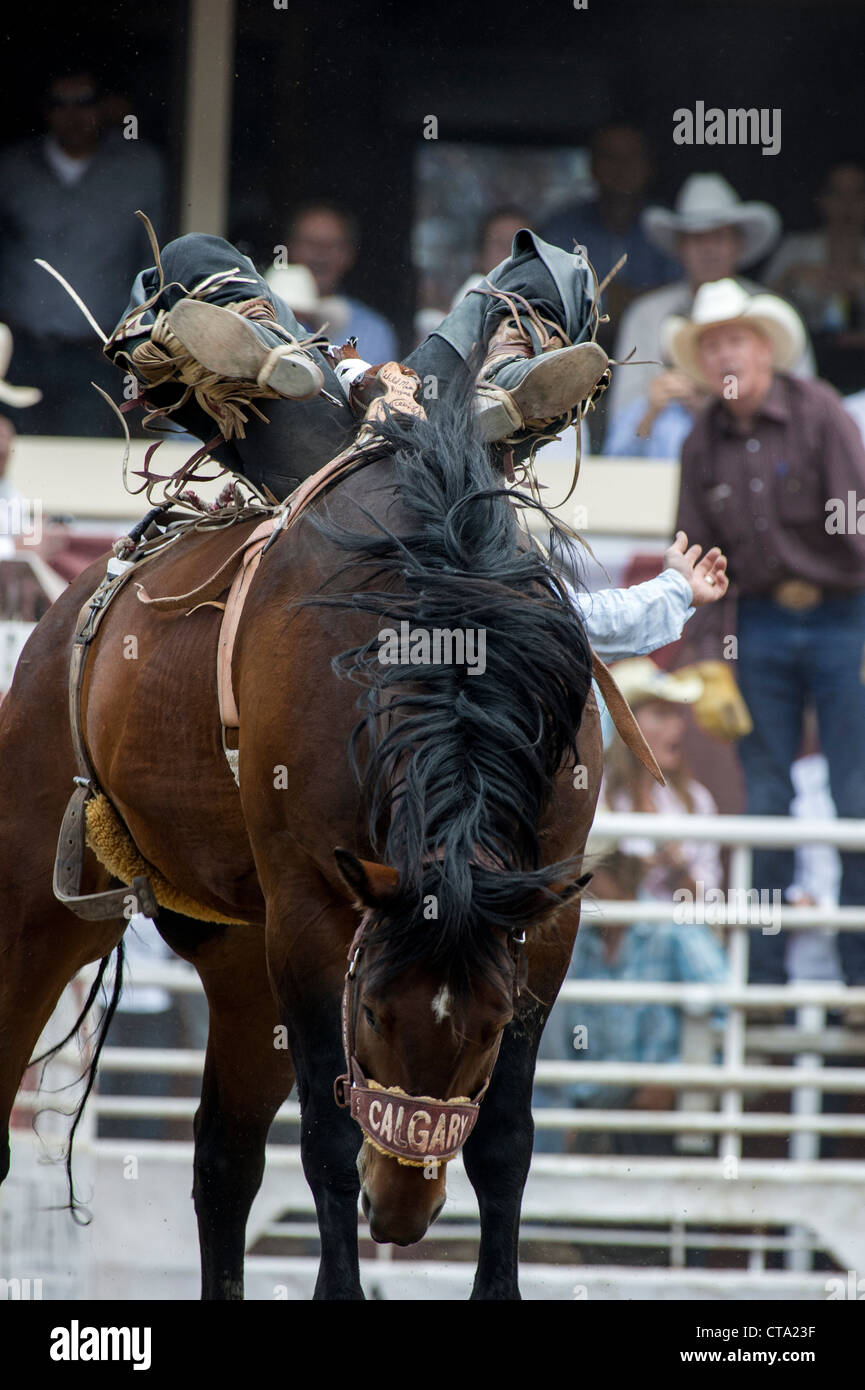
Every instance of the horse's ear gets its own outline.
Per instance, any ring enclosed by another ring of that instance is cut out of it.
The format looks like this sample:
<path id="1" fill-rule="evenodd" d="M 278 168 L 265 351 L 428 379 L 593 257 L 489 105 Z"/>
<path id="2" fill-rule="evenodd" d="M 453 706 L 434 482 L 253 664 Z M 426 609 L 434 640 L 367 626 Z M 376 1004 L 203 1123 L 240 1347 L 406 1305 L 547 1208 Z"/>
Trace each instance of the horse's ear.
<path id="1" fill-rule="evenodd" d="M 573 898 L 581 894 L 593 877 L 592 872 L 587 872 L 574 881 L 567 883 L 555 883 L 549 885 L 548 892 L 554 895 L 558 900 L 558 904 L 551 910 L 555 911 Z M 539 916 L 551 911 L 548 893 L 538 893 L 538 906 Z"/>
<path id="2" fill-rule="evenodd" d="M 360 859 L 344 848 L 334 848 L 334 857 L 341 876 L 357 904 L 365 908 L 377 908 L 383 906 L 394 897 L 398 887 L 399 875 L 397 870 L 387 865 Z"/>
<path id="3" fill-rule="evenodd" d="M 587 872 L 571 883 L 551 885 L 551 890 L 560 900 L 563 905 L 573 897 L 582 893 L 593 877 L 593 872 Z"/>

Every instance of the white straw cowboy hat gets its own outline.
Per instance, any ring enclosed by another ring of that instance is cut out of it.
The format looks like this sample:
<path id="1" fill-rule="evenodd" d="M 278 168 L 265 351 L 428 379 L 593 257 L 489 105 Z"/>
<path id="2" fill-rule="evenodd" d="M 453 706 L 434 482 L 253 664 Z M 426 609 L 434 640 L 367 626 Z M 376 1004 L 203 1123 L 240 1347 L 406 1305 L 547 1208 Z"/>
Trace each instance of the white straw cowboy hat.
<path id="1" fill-rule="evenodd" d="M 699 367 L 698 344 L 701 333 L 708 327 L 732 323 L 743 323 L 758 330 L 770 341 L 773 351 L 773 366 L 780 371 L 788 370 L 799 360 L 805 348 L 806 338 L 804 327 L 798 315 L 792 307 L 779 297 L 767 293 L 749 294 L 737 281 L 728 278 L 702 285 L 695 296 L 690 319 L 674 315 L 666 318 L 661 331 L 661 346 L 665 357 L 704 385 L 708 384 Z"/>
<path id="2" fill-rule="evenodd" d="M 12 333 L 6 324 L 0 322 L 0 403 L 16 408 L 24 408 L 37 404 L 42 398 L 42 393 L 38 388 L 12 385 L 5 378 L 12 357 L 13 343 Z"/>
<path id="3" fill-rule="evenodd" d="M 742 266 L 760 258 L 768 251 L 781 233 L 781 220 L 774 208 L 764 202 L 742 202 L 733 188 L 720 174 L 692 174 L 680 189 L 673 211 L 657 206 L 646 207 L 641 217 L 642 228 L 648 240 L 667 253 L 675 255 L 677 238 L 680 233 L 712 231 L 729 225 L 737 228 L 742 236 L 742 246 L 736 264 Z"/>
<path id="4" fill-rule="evenodd" d="M 662 670 L 649 657 L 639 657 L 617 662 L 611 669 L 620 691 L 633 708 L 653 700 L 679 704 L 692 704 L 700 699 L 704 688 L 702 679 L 694 671 L 670 672 Z"/>
<path id="5" fill-rule="evenodd" d="M 273 293 L 285 302 L 295 315 L 308 327 L 316 330 L 326 323 L 331 341 L 338 341 L 348 324 L 350 316 L 350 306 L 343 296 L 319 297 L 315 279 L 307 267 L 300 264 L 292 264 L 282 267 L 272 267 L 266 272 L 264 277 Z"/>

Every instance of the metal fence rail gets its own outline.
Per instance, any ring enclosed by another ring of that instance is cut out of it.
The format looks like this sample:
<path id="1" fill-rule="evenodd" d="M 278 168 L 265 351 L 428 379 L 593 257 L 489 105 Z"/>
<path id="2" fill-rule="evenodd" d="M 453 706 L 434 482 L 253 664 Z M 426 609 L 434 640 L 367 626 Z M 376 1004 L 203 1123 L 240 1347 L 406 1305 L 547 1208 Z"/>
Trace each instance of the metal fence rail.
<path id="1" fill-rule="evenodd" d="M 602 812 L 594 825 L 600 837 L 639 837 L 657 843 L 688 838 L 730 847 L 730 894 L 722 905 L 675 903 L 676 921 L 724 925 L 727 934 L 728 978 L 719 985 L 568 979 L 559 996 L 565 1002 L 665 1003 L 682 1009 L 686 1044 L 678 1063 L 539 1061 L 535 1079 L 548 1087 L 592 1080 L 627 1086 L 669 1086 L 679 1095 L 677 1110 L 535 1108 L 537 1130 L 673 1134 L 680 1151 L 668 1159 L 536 1154 L 527 1191 L 525 1235 L 608 1245 L 750 1250 L 759 1267 L 767 1250 L 782 1251 L 790 1271 L 808 1271 L 815 1248 L 833 1250 L 839 1260 L 865 1267 L 865 1160 L 820 1158 L 821 1137 L 865 1140 L 865 1113 L 819 1113 L 826 1092 L 852 1098 L 865 1096 L 865 1065 L 823 1066 L 824 1059 L 865 1056 L 865 1035 L 842 1026 L 825 1030 L 826 1012 L 865 1007 L 865 990 L 826 980 L 767 986 L 747 983 L 749 933 L 766 927 L 749 894 L 752 847 L 818 843 L 865 852 L 865 822 L 719 816 L 661 816 Z M 103 1200 L 120 1202 L 130 1194 L 117 1183 L 117 1169 L 130 1152 L 178 1177 L 187 1203 L 192 1145 L 172 1139 L 142 1142 L 98 1138 L 99 1117 L 189 1122 L 198 1102 L 192 1097 L 95 1093 L 80 1134 L 82 1158 L 90 1157 L 101 1177 Z M 270 1184 L 263 1193 L 264 1212 L 251 1229 L 250 1241 L 307 1227 L 277 1220 L 283 1211 L 313 1213 L 295 1143 L 269 1145 Z M 105 1047 L 99 1073 L 200 1076 L 205 1055 L 199 1049 Z M 865 931 L 865 907 L 807 908 L 776 905 L 772 928 Z M 585 920 L 670 922 L 674 903 L 585 902 Z M 172 995 L 201 993 L 196 973 L 180 963 L 154 963 L 132 969 L 135 985 L 164 987 Z M 476 1208 L 460 1163 L 455 1163 L 449 1184 L 462 1240 L 475 1238 Z M 756 1135 L 789 1138 L 789 1157 L 769 1161 L 742 1158 L 743 1140 Z M 127 1211 L 130 1245 L 123 1257 L 149 1264 L 150 1228 Z M 745 1111 L 745 1098 L 791 1092 L 790 1113 Z M 795 1011 L 795 1023 L 748 1025 L 748 1012 Z M 15 1102 L 19 1118 L 46 1105 L 46 1094 L 30 1091 Z M 66 1079 L 80 1058 L 75 1047 L 67 1047 L 57 1060 Z M 288 1100 L 278 1112 L 278 1121 L 299 1121 L 299 1106 Z M 726 1224 L 716 1235 L 690 1230 L 695 1222 Z M 442 1247 L 448 1227 L 441 1227 L 431 1250 Z M 646 1222 L 659 1224 L 657 1233 L 635 1230 Z M 627 1284 L 628 1269 L 606 1271 Z M 718 1007 L 726 1012 L 721 1024 L 711 1018 Z M 748 1273 L 742 1272 L 741 1296 L 746 1296 Z"/>

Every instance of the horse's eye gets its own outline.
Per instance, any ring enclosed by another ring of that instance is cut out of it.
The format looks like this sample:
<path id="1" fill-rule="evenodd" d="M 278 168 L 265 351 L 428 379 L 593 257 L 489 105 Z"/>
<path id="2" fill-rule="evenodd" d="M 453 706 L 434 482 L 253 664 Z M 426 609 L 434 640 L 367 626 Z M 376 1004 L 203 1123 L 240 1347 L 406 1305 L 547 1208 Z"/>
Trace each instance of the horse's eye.
<path id="1" fill-rule="evenodd" d="M 363 1011 L 365 1019 L 369 1026 L 374 1030 L 376 1030 L 376 1021 L 375 1016 L 371 1008 L 367 1005 L 363 1005 Z"/>

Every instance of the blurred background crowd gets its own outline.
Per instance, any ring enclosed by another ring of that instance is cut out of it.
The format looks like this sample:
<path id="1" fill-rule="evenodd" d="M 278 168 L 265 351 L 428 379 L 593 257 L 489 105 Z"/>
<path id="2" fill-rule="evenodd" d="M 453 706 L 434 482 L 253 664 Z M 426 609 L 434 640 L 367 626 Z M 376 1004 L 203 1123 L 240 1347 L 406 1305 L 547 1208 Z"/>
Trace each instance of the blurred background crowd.
<path id="1" fill-rule="evenodd" d="M 415 300 L 411 329 L 399 333 L 380 310 L 351 293 L 347 282 L 374 230 L 362 225 L 356 208 L 329 198 L 299 198 L 283 222 L 237 238 L 298 315 L 315 328 L 326 322 L 333 342 L 355 335 L 368 361 L 379 362 L 405 355 L 435 327 L 466 288 L 508 256 L 514 232 L 527 225 L 557 247 L 584 246 L 601 282 L 620 265 L 603 296 L 600 340 L 615 360 L 636 359 L 615 376 L 606 403 L 591 421 L 592 449 L 608 455 L 675 458 L 706 393 L 669 361 L 661 331 L 670 315 L 688 313 L 699 286 L 734 276 L 749 292 L 768 288 L 796 307 L 809 335 L 795 371 L 827 380 L 848 399 L 848 408 L 865 430 L 865 160 L 842 160 L 816 168 L 799 208 L 806 230 L 789 229 L 770 203 L 745 199 L 705 156 L 706 170 L 683 179 L 670 208 L 656 204 L 659 152 L 646 130 L 625 120 L 591 129 L 578 149 L 495 149 L 430 141 L 418 148 L 416 212 L 411 241 Z M 14 336 L 15 356 L 10 379 L 40 388 L 43 400 L 14 420 L 27 433 L 96 435 L 115 432 L 114 420 L 87 383 L 95 379 L 109 391 L 117 384 L 79 307 L 36 261 L 45 259 L 65 276 L 100 325 L 109 332 L 125 307 L 129 284 L 152 255 L 136 208 L 145 210 L 164 242 L 169 225 L 166 159 L 138 128 L 131 97 L 111 89 L 90 70 L 70 71 L 47 81 L 39 131 L 0 150 L 0 314 Z"/>
<path id="2" fill-rule="evenodd" d="M 617 91 L 611 75 L 591 87 L 591 43 L 571 74 L 572 105 L 543 121 L 543 101 L 566 89 L 561 71 L 548 89 L 529 74 L 485 113 L 470 95 L 472 64 L 450 73 L 450 98 L 436 101 L 437 83 L 415 100 L 413 74 L 371 21 L 357 63 L 374 52 L 389 81 L 380 107 L 364 106 L 355 136 L 350 102 L 339 95 L 348 39 L 336 24 L 329 48 L 294 24 L 292 57 L 278 56 L 272 27 L 239 51 L 234 136 L 237 148 L 226 231 L 312 331 L 326 324 L 332 341 L 356 336 L 361 354 L 373 363 L 404 356 L 431 331 L 466 288 L 506 257 L 516 229 L 528 225 L 557 246 L 585 248 L 600 282 L 616 270 L 603 294 L 600 340 L 615 361 L 612 386 L 588 421 L 593 455 L 680 464 L 691 431 L 718 403 L 709 385 L 670 353 L 669 321 L 689 319 L 701 288 L 733 281 L 748 297 L 768 292 L 793 309 L 802 329 L 795 360 L 772 364 L 787 380 L 827 382 L 850 424 L 837 425 L 838 478 L 865 493 L 865 162 L 858 130 L 822 111 L 823 138 L 798 157 L 709 147 L 683 152 L 668 135 L 675 100 L 652 104 L 650 120 L 624 88 L 638 58 L 632 52 Z M 142 34 L 152 78 L 138 89 L 133 68 L 93 62 L 85 50 L 41 73 L 42 98 L 18 114 L 0 152 L 0 319 L 9 329 L 0 453 L 0 478 L 16 434 L 117 437 L 116 422 L 89 382 L 118 397 L 121 385 L 80 309 L 35 260 L 44 259 L 64 275 L 106 334 L 123 312 L 132 278 L 153 256 L 135 209 L 146 211 L 163 243 L 181 229 L 178 156 L 170 105 L 156 96 L 151 28 Z M 719 613 L 694 621 L 674 647 L 620 664 L 616 673 L 668 781 L 664 789 L 651 782 L 613 734 L 608 741 L 603 803 L 609 809 L 701 815 L 737 810 L 816 817 L 865 814 L 856 790 L 841 795 L 840 763 L 865 788 L 865 745 L 827 748 L 830 731 L 853 727 L 803 673 L 821 667 L 827 688 L 862 688 L 865 570 L 856 547 L 839 544 L 803 575 L 817 593 L 786 607 L 771 587 L 743 584 Z M 616 923 L 614 901 L 671 902 L 676 891 L 727 887 L 727 857 L 701 840 L 660 845 L 634 838 L 597 844 L 596 894 L 609 905 L 603 919 L 583 925 L 572 965 L 573 978 L 719 982 L 727 975 L 726 934 L 708 925 Z M 546 1057 L 670 1062 L 682 1056 L 683 1012 L 671 1005 L 559 1005 L 545 1038 Z M 795 19 L 783 61 L 770 48 L 782 11 L 762 6 L 743 21 L 754 40 L 723 105 L 775 107 L 780 62 L 787 62 L 784 138 L 796 144 L 814 112 L 793 111 L 795 74 L 808 66 L 808 30 Z M 754 682 L 732 730 L 694 712 L 712 706 L 723 641 L 737 634 L 736 599 L 764 655 L 790 639 L 784 699 Z M 782 892 L 786 903 L 864 905 L 858 857 L 825 850 L 755 860 L 755 883 Z M 865 985 L 862 951 L 839 954 L 834 936 L 816 931 L 752 940 L 751 980 L 825 979 Z M 772 783 L 764 765 L 743 778 L 736 749 L 768 717 L 788 729 L 771 798 L 754 796 L 753 785 Z M 805 490 L 776 520 L 811 557 L 825 533 L 825 492 Z M 660 1087 L 570 1087 L 568 1105 L 664 1109 L 675 1103 Z M 756 470 L 728 500 L 706 514 L 719 533 L 691 536 L 706 546 L 736 537 L 734 518 L 753 511 L 763 484 Z M 410 107 L 415 136 L 404 144 L 399 178 L 388 167 L 388 144 L 369 112 L 399 112 L 404 132 Z M 259 79 L 271 55 L 296 76 L 275 92 L 268 66 L 262 109 L 289 113 L 278 131 L 255 111 Z M 147 1019 L 129 1038 L 165 1038 L 153 1020 L 168 1008 L 168 996 L 156 991 L 126 1003 Z M 702 55 L 701 80 L 710 83 L 711 25 L 702 38 L 683 19 L 680 38 Z M 167 1032 L 198 1046 L 202 1022 L 176 1017 Z M 752 196 L 780 180 L 772 159 L 789 159 L 783 198 Z M 645 1135 L 601 1136 L 627 1151 L 647 1152 Z M 489 92 L 489 72 L 499 48 L 478 56 L 479 91 Z M 754 421 L 742 437 L 755 456 L 765 444 Z M 822 654 L 815 645 L 831 619 L 839 639 Z M 832 51 L 839 74 L 851 60 L 841 36 Z M 850 1012 L 828 1020 L 857 1030 L 865 1021 Z M 656 36 L 644 62 L 649 78 L 660 53 Z M 448 117 L 461 101 L 466 112 L 461 130 Z M 741 544 L 759 545 L 759 516 Z M 584 1052 L 573 1041 L 582 1026 L 591 1041 Z M 769 604 L 769 613 L 742 605 L 751 597 Z M 395 188 L 409 170 L 411 193 Z M 657 1152 L 673 1140 L 653 1135 Z"/>

